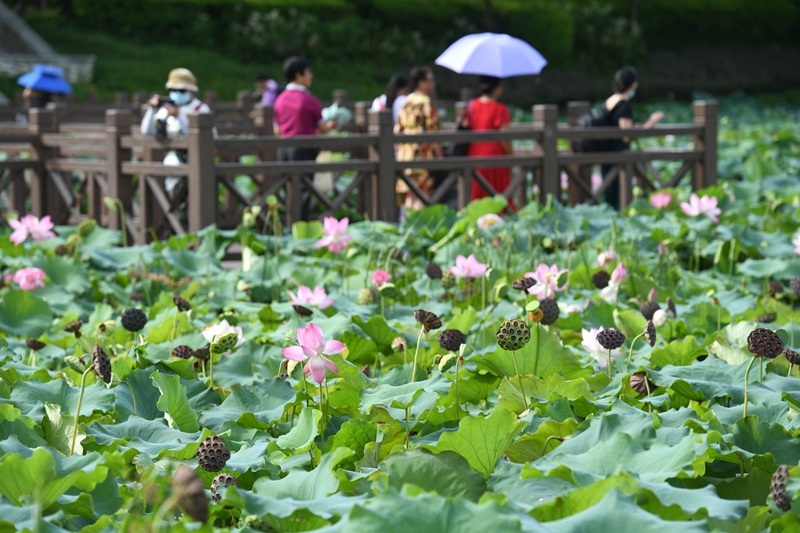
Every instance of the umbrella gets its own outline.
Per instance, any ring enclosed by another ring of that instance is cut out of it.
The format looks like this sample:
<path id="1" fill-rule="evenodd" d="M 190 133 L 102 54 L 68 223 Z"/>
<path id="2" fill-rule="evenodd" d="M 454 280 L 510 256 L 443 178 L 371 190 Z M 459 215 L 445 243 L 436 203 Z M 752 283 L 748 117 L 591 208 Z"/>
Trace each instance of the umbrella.
<path id="1" fill-rule="evenodd" d="M 504 78 L 515 76 L 537 74 L 543 69 L 547 62 L 539 52 L 527 43 L 521 40 L 505 34 L 482 33 L 465 36 L 454 43 L 442 54 L 436 59 L 435 64 L 451 69 L 457 73 L 483 75 Z"/>
<path id="2" fill-rule="evenodd" d="M 31 72 L 25 74 L 18 78 L 17 83 L 23 87 L 48 93 L 59 94 L 72 93 L 72 86 L 63 78 L 64 72 L 61 68 L 47 65 L 36 64 Z"/>

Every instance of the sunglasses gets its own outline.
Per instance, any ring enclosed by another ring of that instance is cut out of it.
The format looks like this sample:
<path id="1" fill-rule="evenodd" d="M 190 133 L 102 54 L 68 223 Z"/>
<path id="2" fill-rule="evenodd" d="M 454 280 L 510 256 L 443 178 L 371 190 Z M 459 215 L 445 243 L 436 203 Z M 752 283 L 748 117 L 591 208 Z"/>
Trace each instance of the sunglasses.
<path id="1" fill-rule="evenodd" d="M 175 92 L 183 94 L 189 92 L 185 89 L 168 89 L 172 92 Z"/>

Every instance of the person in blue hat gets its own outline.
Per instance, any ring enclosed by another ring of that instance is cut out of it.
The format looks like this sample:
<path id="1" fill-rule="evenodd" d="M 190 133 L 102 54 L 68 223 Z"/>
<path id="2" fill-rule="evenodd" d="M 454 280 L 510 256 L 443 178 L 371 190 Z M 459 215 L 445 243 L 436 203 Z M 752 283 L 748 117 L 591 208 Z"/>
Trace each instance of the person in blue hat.
<path id="1" fill-rule="evenodd" d="M 17 83 L 24 88 L 23 94 L 26 104 L 26 109 L 46 107 L 54 95 L 67 94 L 72 92 L 72 87 L 64 78 L 64 73 L 63 69 L 49 65 L 36 64 L 31 71 L 18 78 Z"/>

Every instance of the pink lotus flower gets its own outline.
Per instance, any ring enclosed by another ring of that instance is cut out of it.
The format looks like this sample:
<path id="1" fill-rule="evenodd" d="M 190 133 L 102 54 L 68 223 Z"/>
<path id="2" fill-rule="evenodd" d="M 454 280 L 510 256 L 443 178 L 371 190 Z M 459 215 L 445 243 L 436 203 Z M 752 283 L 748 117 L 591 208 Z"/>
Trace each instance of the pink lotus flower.
<path id="1" fill-rule="evenodd" d="M 300 362 L 308 360 L 303 369 L 304 376 L 310 373 L 316 383 L 321 384 L 325 378 L 326 368 L 332 372 L 338 372 L 338 368 L 335 363 L 324 356 L 340 353 L 346 348 L 342 342 L 334 340 L 326 342 L 321 329 L 315 323 L 310 323 L 307 327 L 297 329 L 297 338 L 300 346 L 291 346 L 283 349 L 282 354 L 288 359 Z"/>
<path id="2" fill-rule="evenodd" d="M 619 255 L 613 250 L 609 250 L 599 254 L 597 260 L 597 265 L 602 268 L 604 266 L 608 263 L 610 263 L 618 259 Z"/>
<path id="3" fill-rule="evenodd" d="M 567 173 L 565 172 L 561 172 L 560 177 L 560 185 L 562 190 L 565 190 L 569 188 L 569 177 Z"/>
<path id="4" fill-rule="evenodd" d="M 233 326 L 224 318 L 220 323 L 211 325 L 202 330 L 201 332 L 205 339 L 211 344 L 215 339 L 227 334 L 234 332 L 238 334 L 238 339 L 235 347 L 241 346 L 246 340 L 243 336 L 243 332 L 241 326 Z"/>
<path id="5" fill-rule="evenodd" d="M 657 249 L 659 254 L 664 255 L 668 255 L 669 251 L 668 247 L 664 244 L 663 243 L 659 243 Z"/>
<path id="6" fill-rule="evenodd" d="M 314 306 L 321 310 L 325 309 L 334 303 L 333 299 L 327 298 L 327 294 L 324 288 L 316 285 L 312 293 L 310 288 L 306 286 L 300 286 L 296 295 L 293 291 L 288 291 L 293 304 Z"/>
<path id="7" fill-rule="evenodd" d="M 505 224 L 505 221 L 499 215 L 495 214 L 487 214 L 478 218 L 476 222 L 478 228 L 482 229 L 486 229 L 492 226 L 497 225 L 501 226 Z"/>
<path id="8" fill-rule="evenodd" d="M 593 328 L 587 331 L 585 328 L 581 331 L 583 339 L 581 344 L 591 357 L 598 361 L 600 368 L 605 368 L 608 362 L 608 350 L 602 347 L 596 338 L 598 333 L 604 330 L 604 326 L 599 328 Z M 622 354 L 620 349 L 615 349 L 610 352 L 612 357 Z"/>
<path id="9" fill-rule="evenodd" d="M 462 255 L 458 255 L 456 259 L 456 266 L 450 268 L 451 273 L 458 278 L 465 277 L 474 279 L 478 279 L 482 278 L 489 267 L 489 264 L 483 264 L 478 262 L 474 254 L 471 254 L 467 259 Z"/>
<path id="10" fill-rule="evenodd" d="M 793 250 L 796 255 L 800 256 L 800 233 L 799 233 L 793 238 L 792 243 L 794 246 L 794 250 Z"/>
<path id="11" fill-rule="evenodd" d="M 26 215 L 20 220 L 8 220 L 9 224 L 14 230 L 9 239 L 16 245 L 20 245 L 30 236 L 37 241 L 41 242 L 57 236 L 51 231 L 54 226 L 49 215 L 45 216 L 41 220 L 32 215 Z"/>
<path id="12" fill-rule="evenodd" d="M 401 337 L 396 337 L 391 344 L 392 349 L 397 352 L 402 351 L 406 349 L 407 345 L 405 338 Z"/>
<path id="13" fill-rule="evenodd" d="M 528 294 L 536 295 L 538 300 L 554 297 L 555 292 L 560 292 L 566 289 L 567 283 L 559 287 L 558 282 L 559 277 L 564 273 L 569 271 L 565 269 L 559 270 L 556 264 L 548 266 L 544 263 L 540 263 L 535 272 L 527 272 L 524 277 L 529 277 L 535 279 L 537 283 L 528 289 Z"/>
<path id="14" fill-rule="evenodd" d="M 665 192 L 653 194 L 650 198 L 650 202 L 653 207 L 659 209 L 663 209 L 667 208 L 673 199 L 672 195 Z"/>
<path id="15" fill-rule="evenodd" d="M 612 271 L 611 278 L 611 282 L 616 284 L 620 284 L 625 281 L 628 277 L 627 268 L 626 270 L 625 264 L 622 262 L 617 265 L 617 267 Z"/>
<path id="16" fill-rule="evenodd" d="M 721 214 L 721 209 L 717 208 L 718 199 L 713 196 L 709 198 L 706 194 L 701 199 L 693 192 L 690 197 L 689 203 L 684 202 L 679 205 L 686 216 L 695 217 L 702 215 L 706 215 L 713 223 L 718 223 L 719 221 L 717 216 Z"/>
<path id="17" fill-rule="evenodd" d="M 345 249 L 352 239 L 350 236 L 345 234 L 349 225 L 349 218 L 345 217 L 339 221 L 332 217 L 325 217 L 323 223 L 325 236 L 317 241 L 315 245 L 316 248 L 327 247 L 330 252 L 334 253 L 338 253 Z"/>
<path id="18" fill-rule="evenodd" d="M 18 285 L 21 290 L 32 291 L 40 287 L 44 288 L 46 286 L 43 282 L 46 276 L 45 272 L 38 268 L 32 267 L 25 267 L 17 271 L 10 280 Z"/>
<path id="19" fill-rule="evenodd" d="M 575 304 L 572 304 L 565 307 L 564 312 L 567 316 L 568 315 L 572 313 L 582 313 L 584 308 L 579 305 Z"/>
<path id="20" fill-rule="evenodd" d="M 375 286 L 379 288 L 383 285 L 390 282 L 392 276 L 387 272 L 383 270 L 377 270 L 372 273 L 371 278 Z"/>

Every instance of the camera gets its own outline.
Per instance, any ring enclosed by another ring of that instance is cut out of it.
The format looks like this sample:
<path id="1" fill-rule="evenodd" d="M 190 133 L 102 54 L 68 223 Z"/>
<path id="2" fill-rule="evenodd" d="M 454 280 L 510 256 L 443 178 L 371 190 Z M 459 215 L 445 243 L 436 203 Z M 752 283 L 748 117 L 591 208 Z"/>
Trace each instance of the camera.
<path id="1" fill-rule="evenodd" d="M 176 105 L 174 101 L 165 97 L 159 96 L 155 116 L 155 133 L 156 137 L 159 141 L 163 141 L 168 137 L 167 122 L 169 115 L 168 111 L 164 108 L 164 104 Z"/>

